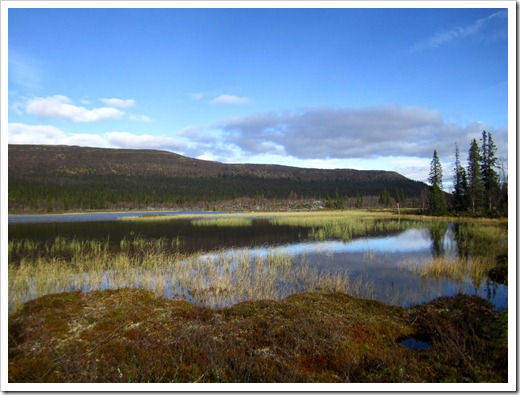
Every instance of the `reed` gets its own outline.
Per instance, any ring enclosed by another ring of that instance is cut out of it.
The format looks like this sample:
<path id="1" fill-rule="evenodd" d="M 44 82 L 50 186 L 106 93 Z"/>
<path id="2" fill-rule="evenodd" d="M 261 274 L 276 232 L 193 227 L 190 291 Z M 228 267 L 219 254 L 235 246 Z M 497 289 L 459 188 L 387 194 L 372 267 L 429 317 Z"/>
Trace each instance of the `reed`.
<path id="1" fill-rule="evenodd" d="M 217 307 L 248 300 L 279 299 L 297 292 L 328 290 L 347 292 L 355 296 L 370 297 L 374 295 L 373 285 L 366 279 L 351 279 L 347 272 L 321 273 L 310 267 L 304 256 L 298 258 L 269 248 L 265 254 L 253 254 L 249 251 L 199 253 L 188 256 L 180 252 L 184 240 L 163 238 L 147 239 L 138 235 L 122 239 L 117 247 L 109 240 L 69 240 L 58 237 L 45 243 L 28 240 L 13 240 L 8 242 L 8 289 L 10 310 L 19 308 L 24 302 L 47 294 L 72 290 L 99 290 L 129 287 L 149 289 L 159 295 L 190 300 L 202 306 Z M 430 226 L 432 232 L 443 232 L 447 223 L 437 219 L 420 222 L 403 220 L 384 214 L 389 218 L 382 220 L 380 213 L 344 212 L 295 213 L 253 213 L 203 217 L 193 220 L 199 226 L 250 226 L 253 218 L 268 218 L 272 224 L 308 227 L 311 240 L 323 240 L 333 238 L 347 240 L 356 236 L 394 230 L 402 230 L 412 226 Z M 449 277 L 461 281 L 468 279 L 480 285 L 497 262 L 497 256 L 505 255 L 507 264 L 507 222 L 491 221 L 461 222 L 456 230 L 459 253 L 457 258 L 437 257 L 430 262 L 403 264 L 399 270 L 408 270 L 425 277 Z M 362 258 L 373 263 L 377 258 L 374 252 L 368 250 Z"/>
<path id="2" fill-rule="evenodd" d="M 401 270 L 407 270 L 422 277 L 439 278 L 449 278 L 459 282 L 470 281 L 478 288 L 481 284 L 485 282 L 489 275 L 490 270 L 497 265 L 496 259 L 492 257 L 473 256 L 468 258 L 460 257 L 437 257 L 429 261 L 418 263 L 403 263 L 399 266 Z"/>
<path id="3" fill-rule="evenodd" d="M 363 291 L 361 283 L 351 283 L 347 272 L 320 273 L 309 267 L 304 257 L 300 258 L 269 249 L 266 254 L 252 254 L 248 251 L 231 253 L 222 251 L 210 254 L 202 253 L 186 256 L 159 248 L 165 241 L 158 241 L 150 248 L 136 252 L 135 248 L 148 246 L 140 241 L 128 249 L 109 254 L 92 249 L 79 250 L 71 260 L 53 256 L 41 256 L 35 259 L 23 259 L 17 264 L 9 264 L 8 278 L 9 310 L 14 311 L 21 307 L 25 301 L 49 294 L 75 290 L 85 291 L 127 288 L 140 288 L 150 290 L 160 296 L 187 299 L 201 306 L 214 307 L 226 306 L 242 301 L 267 299 L 278 300 L 294 293 L 312 291 L 338 291 L 369 296 L 370 289 Z"/>
<path id="4" fill-rule="evenodd" d="M 203 219 L 191 220 L 191 224 L 195 226 L 207 226 L 228 227 L 248 227 L 252 226 L 252 219 L 244 218 L 216 218 L 214 219 Z"/>
<path id="5" fill-rule="evenodd" d="M 299 226 L 309 228 L 309 238 L 316 241 L 321 241 L 329 239 L 336 239 L 348 241 L 355 237 L 370 234 L 380 234 L 384 232 L 404 230 L 418 225 L 419 221 L 402 220 L 396 217 L 385 214 L 360 211 L 341 211 L 339 212 L 330 212 L 308 213 L 303 214 L 299 213 L 290 215 L 278 216 L 270 219 L 270 222 L 275 225 Z"/>

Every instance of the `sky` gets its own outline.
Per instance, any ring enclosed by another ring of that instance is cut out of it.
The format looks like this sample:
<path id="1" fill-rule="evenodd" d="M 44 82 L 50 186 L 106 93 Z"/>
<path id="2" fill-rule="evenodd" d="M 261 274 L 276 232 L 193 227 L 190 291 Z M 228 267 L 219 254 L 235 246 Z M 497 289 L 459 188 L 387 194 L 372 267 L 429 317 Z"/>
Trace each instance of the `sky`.
<path id="1" fill-rule="evenodd" d="M 302 167 L 394 170 L 414 180 L 427 181 L 434 149 L 442 160 L 445 188 L 451 184 L 455 142 L 459 145 L 464 165 L 472 138 L 480 139 L 483 129 L 492 134 L 501 162 L 508 164 L 508 43 L 508 10 L 503 2 L 484 3 L 490 8 L 445 8 L 454 2 L 440 2 L 433 8 L 343 8 L 345 3 L 337 2 L 338 8 L 277 8 L 240 8 L 241 2 L 234 8 L 170 8 L 167 2 L 160 8 L 65 8 L 68 2 L 58 2 L 58 8 L 8 8 L 8 144 L 60 144 L 98 147 L 166 150 L 196 158 L 231 163 L 270 163 Z M 419 2 L 407 2 L 407 6 L 422 7 Z M 124 3 L 114 2 L 112 7 L 124 7 Z M 88 7 L 97 7 L 100 3 L 92 2 Z"/>

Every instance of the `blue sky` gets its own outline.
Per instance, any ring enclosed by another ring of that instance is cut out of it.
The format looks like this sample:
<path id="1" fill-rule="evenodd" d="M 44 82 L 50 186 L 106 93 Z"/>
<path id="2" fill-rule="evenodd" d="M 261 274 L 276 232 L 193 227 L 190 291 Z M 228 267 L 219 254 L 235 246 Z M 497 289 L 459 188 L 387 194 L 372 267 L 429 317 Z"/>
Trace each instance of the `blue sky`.
<path id="1" fill-rule="evenodd" d="M 168 150 L 192 157 L 227 162 L 273 163 L 305 167 L 395 170 L 415 180 L 426 181 L 434 148 L 438 151 L 444 168 L 445 186 L 450 184 L 455 141 L 465 162 L 471 139 L 480 137 L 483 129 L 491 133 L 498 148 L 498 157 L 508 163 L 508 9 L 513 13 L 515 2 L 487 2 L 490 8 L 244 9 L 203 9 L 9 8 L 8 13 L 8 143 L 61 144 L 119 148 L 147 148 Z"/>

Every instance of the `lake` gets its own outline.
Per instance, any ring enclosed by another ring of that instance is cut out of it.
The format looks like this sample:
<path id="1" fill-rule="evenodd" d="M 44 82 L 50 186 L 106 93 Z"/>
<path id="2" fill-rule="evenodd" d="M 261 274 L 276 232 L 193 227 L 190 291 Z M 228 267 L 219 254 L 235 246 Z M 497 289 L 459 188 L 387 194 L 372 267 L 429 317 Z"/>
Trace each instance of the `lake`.
<path id="1" fill-rule="evenodd" d="M 197 259 L 207 265 L 216 266 L 241 261 L 246 254 L 251 257 L 251 262 L 259 262 L 273 256 L 281 256 L 290 258 L 292 272 L 303 265 L 313 273 L 337 273 L 348 276 L 350 282 L 356 284 L 364 290 L 360 295 L 392 304 L 407 306 L 428 301 L 440 296 L 449 296 L 460 293 L 480 296 L 490 301 L 496 309 L 508 309 L 508 286 L 487 277 L 472 278 L 453 278 L 442 275 L 425 275 L 420 269 L 436 258 L 451 260 L 458 259 L 465 250 L 456 224 L 450 223 L 432 228 L 425 224 L 417 223 L 389 230 L 383 229 L 342 241 L 335 238 L 315 239 L 315 227 L 273 223 L 269 218 L 253 217 L 248 226 L 197 226 L 190 218 L 145 220 L 117 220 L 123 216 L 153 214 L 148 212 L 140 213 L 69 214 L 64 216 L 14 216 L 9 218 L 9 240 L 31 240 L 41 243 L 51 243 L 58 237 L 68 240 L 109 240 L 112 251 L 118 251 L 126 240 L 138 238 L 146 240 L 162 239 L 179 241 L 177 245 L 182 253 L 197 253 Z M 197 302 L 193 289 L 187 289 L 171 279 L 165 283 L 163 295 L 169 297 L 180 297 Z M 306 290 L 304 285 L 293 284 L 289 287 L 284 279 L 279 286 L 287 294 Z M 101 288 L 116 288 L 120 285 L 106 272 L 101 282 Z M 230 297 L 226 303 L 235 303 L 243 299 Z M 10 257 L 13 261 L 22 258 L 13 253 Z M 237 287 L 236 283 L 230 282 L 227 287 Z M 302 278 L 290 281 L 299 282 Z M 168 274 L 174 277 L 179 274 Z"/>
<path id="2" fill-rule="evenodd" d="M 131 211 L 127 212 L 107 212 L 85 213 L 48 214 L 43 214 L 25 215 L 21 214 L 17 215 L 8 215 L 8 224 L 23 224 L 46 223 L 81 222 L 115 221 L 121 218 L 138 217 L 153 215 L 165 215 L 188 214 L 208 214 L 208 212 L 194 211 L 189 212 L 167 211 Z M 218 211 L 212 214 L 219 214 Z"/>

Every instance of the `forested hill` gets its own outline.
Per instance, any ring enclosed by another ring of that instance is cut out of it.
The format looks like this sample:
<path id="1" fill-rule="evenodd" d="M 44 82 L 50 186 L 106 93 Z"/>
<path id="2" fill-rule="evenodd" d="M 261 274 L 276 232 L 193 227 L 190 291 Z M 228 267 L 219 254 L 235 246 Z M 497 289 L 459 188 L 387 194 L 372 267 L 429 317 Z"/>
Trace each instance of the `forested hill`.
<path id="1" fill-rule="evenodd" d="M 383 171 L 364 171 L 348 169 L 312 169 L 275 165 L 239 164 L 227 164 L 190 158 L 169 152 L 153 150 L 106 149 L 70 146 L 27 145 L 8 145 L 8 190 L 10 211 L 39 210 L 53 211 L 58 210 L 124 208 L 173 207 L 199 202 L 212 202 L 243 198 L 286 199 L 303 198 L 312 199 L 343 198 L 357 196 L 379 196 L 384 190 L 394 197 L 398 193 L 409 198 L 418 198 L 427 185 L 409 179 L 395 172 Z"/>

